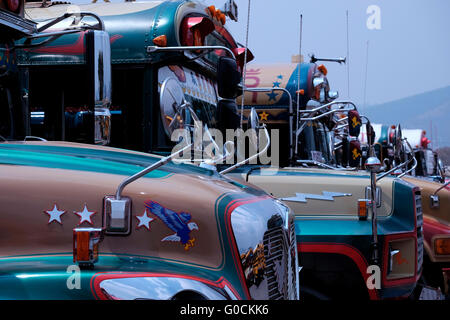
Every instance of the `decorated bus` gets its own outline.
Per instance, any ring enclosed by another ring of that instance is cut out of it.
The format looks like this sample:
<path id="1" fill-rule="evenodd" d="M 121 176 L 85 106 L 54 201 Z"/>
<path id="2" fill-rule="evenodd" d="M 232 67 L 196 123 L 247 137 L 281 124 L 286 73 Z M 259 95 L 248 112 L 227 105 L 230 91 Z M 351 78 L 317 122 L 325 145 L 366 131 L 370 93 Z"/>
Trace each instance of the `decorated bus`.
<path id="1" fill-rule="evenodd" d="M 40 21 L 25 39 L 12 38 L 1 46 L 1 58 L 7 60 L 7 72 L 17 72 L 21 77 L 16 84 L 23 94 L 15 96 L 20 106 L 1 103 L 2 110 L 10 108 L 12 116 L 9 124 L 17 128 L 0 143 L 0 164 L 2 203 L 0 212 L 2 236 L 5 241 L 0 248 L 0 298 L 5 299 L 231 299 L 297 299 L 299 295 L 298 263 L 293 215 L 287 206 L 258 189 L 231 181 L 211 170 L 171 161 L 188 150 L 190 145 L 164 157 L 104 146 L 110 139 L 111 97 L 109 35 L 91 33 L 90 29 L 104 29 L 103 19 L 92 10 L 76 12 L 64 9 L 45 21 Z M 142 8 L 144 17 L 165 13 L 170 17 L 179 10 L 186 14 L 196 12 L 188 2 L 153 3 L 130 5 Z M 17 66 L 5 47 L 12 45 L 19 57 Z M 37 10 L 53 9 L 52 3 L 31 4 Z M 197 81 L 204 80 L 202 94 L 206 94 L 207 80 L 198 75 Z M 166 83 L 160 92 L 170 94 L 170 84 Z M 201 96 L 206 106 L 213 97 Z M 139 100 L 130 90 L 125 97 Z M 71 140 L 91 143 L 47 141 L 52 140 Z M 68 38 L 76 43 L 61 44 Z M 47 28 L 52 29 L 47 33 L 37 34 Z M 147 77 L 154 73 L 141 70 Z M 135 12 L 135 7 L 129 7 L 128 12 Z M 41 137 L 29 137 L 37 132 Z M 124 80 L 131 81 L 131 74 Z M 11 88 L 8 98 L 14 94 Z M 50 61 L 56 62 L 53 69 Z"/>
<path id="2" fill-rule="evenodd" d="M 440 290 L 444 295 L 449 296 L 450 274 L 450 194 L 449 181 L 445 174 L 445 169 L 437 153 L 427 146 L 430 142 L 423 129 L 402 129 L 400 125 L 381 125 L 377 125 L 380 133 L 377 143 L 379 147 L 381 159 L 386 163 L 386 167 L 390 172 L 415 185 L 420 187 L 422 195 L 422 209 L 424 217 L 424 264 L 423 281 L 426 286 Z M 406 160 L 406 165 L 396 170 L 398 163 Z M 361 131 L 362 144 L 366 143 L 364 138 L 365 130 Z M 403 140 L 407 143 L 398 143 Z"/>
<path id="3" fill-rule="evenodd" d="M 185 99 L 189 103 L 199 119 L 212 128 L 216 126 L 220 112 L 218 112 L 217 63 L 225 58 L 238 60 L 241 68 L 243 51 L 224 26 L 227 20 L 224 14 L 213 6 L 207 7 L 194 2 L 174 1 L 149 1 L 145 2 L 99 3 L 75 6 L 68 4 L 56 4 L 45 7 L 27 7 L 27 14 L 42 24 L 68 10 L 92 11 L 101 17 L 110 36 L 112 72 L 112 97 L 109 108 L 111 116 L 111 130 L 108 143 L 113 146 L 142 151 L 168 154 L 174 145 L 170 134 L 178 128 L 173 120 L 176 115 L 170 104 L 175 100 Z M 85 130 L 92 130 L 92 125 L 85 121 L 82 113 L 87 102 L 80 92 L 80 86 L 87 86 L 81 71 L 85 62 L 82 56 L 84 33 L 61 37 L 47 46 L 25 52 L 19 59 L 20 66 L 29 72 L 30 109 L 32 122 L 30 128 L 31 134 L 46 138 L 90 142 L 94 140 L 92 131 L 85 134 Z M 50 132 L 46 126 L 51 123 L 55 108 L 65 113 L 65 128 L 59 126 L 57 132 Z M 161 88 L 180 87 L 184 96 L 161 95 Z M 41 102 L 46 99 L 48 87 L 52 89 L 55 98 L 52 104 Z M 64 23 L 53 27 L 62 28 Z M 61 77 L 68 79 L 60 82 Z"/>
<path id="4" fill-rule="evenodd" d="M 248 65 L 244 99 L 244 115 L 251 114 L 250 108 L 255 108 L 260 121 L 270 129 L 279 129 L 281 169 L 260 165 L 246 165 L 227 175 L 253 184 L 279 198 L 295 212 L 298 248 L 302 265 L 301 278 L 303 298 L 332 299 L 362 298 L 377 299 L 417 296 L 415 289 L 422 272 L 423 235 L 422 228 L 421 194 L 418 188 L 400 179 L 376 176 L 382 164 L 376 159 L 373 143 L 364 158 L 358 139 L 358 134 L 364 117 L 360 116 L 355 105 L 350 101 L 336 101 L 338 94 L 330 90 L 325 66 L 313 62 L 307 63 Z M 380 270 L 380 281 L 377 287 L 373 282 L 374 269 Z M 238 97 L 236 101 L 239 110 L 242 97 Z M 365 124 L 371 129 L 370 123 Z"/>
<path id="5" fill-rule="evenodd" d="M 277 73 L 281 66 L 271 69 L 270 87 L 274 89 L 275 83 L 289 92 L 277 95 L 278 91 L 270 90 L 267 106 L 284 97 L 280 108 L 269 106 L 262 110 L 257 106 L 259 116 L 268 127 L 280 129 L 280 159 L 284 168 L 266 170 L 257 166 L 242 166 L 234 171 L 221 171 L 227 176 L 258 185 L 290 206 L 296 214 L 296 233 L 297 249 L 303 256 L 304 296 L 320 298 L 391 298 L 411 295 L 421 274 L 422 264 L 422 235 L 421 214 L 415 204 L 421 192 L 406 182 L 386 177 L 375 186 L 374 173 L 331 171 L 313 167 L 302 169 L 296 163 L 303 151 L 308 155 L 302 166 L 323 163 L 323 157 L 332 155 L 331 144 L 316 145 L 315 137 L 321 134 L 324 142 L 328 128 L 320 121 L 294 122 L 294 110 L 288 99 L 298 91 L 301 95 L 298 107 L 305 119 L 339 113 L 323 105 L 336 97 L 329 89 L 325 67 L 313 64 L 301 64 L 301 87 L 296 87 L 298 65 L 287 66 L 285 74 Z M 236 102 L 246 49 L 239 46 L 224 26 L 233 14 L 188 1 L 101 3 L 79 6 L 81 11 L 87 10 L 95 12 L 101 16 L 110 35 L 112 68 L 111 132 L 110 145 L 141 151 L 168 154 L 175 144 L 173 133 L 178 129 L 186 127 L 195 116 L 212 128 L 235 129 L 240 127 L 240 116 Z M 71 92 L 77 92 L 77 86 L 67 86 L 55 76 L 46 78 L 41 72 L 33 75 L 33 70 L 61 70 L 68 56 L 75 61 L 80 36 L 64 36 L 57 45 L 45 47 L 40 52 L 30 51 L 20 61 L 22 67 L 30 71 L 30 106 L 44 122 L 49 113 L 39 101 L 43 98 L 43 86 L 53 85 L 54 89 L 67 95 Z M 245 268 L 248 280 L 256 286 L 266 281 L 262 278 L 261 247 L 252 247 L 251 251 L 239 252 L 244 262 L 254 264 Z M 56 4 L 47 8 L 30 8 L 27 13 L 41 23 L 69 9 L 69 4 Z M 75 114 L 83 111 L 67 104 L 62 105 L 66 113 L 73 109 Z M 356 109 L 347 103 L 339 112 L 345 114 Z M 248 65 L 248 77 L 255 76 L 253 66 Z M 295 145 L 310 146 L 310 150 L 300 148 L 294 149 Z M 304 109 L 307 103 L 312 103 L 309 110 Z M 306 141 L 302 144 L 293 142 L 302 139 Z M 247 49 L 248 61 L 252 58 Z M 78 76 L 73 81 L 82 81 Z"/>

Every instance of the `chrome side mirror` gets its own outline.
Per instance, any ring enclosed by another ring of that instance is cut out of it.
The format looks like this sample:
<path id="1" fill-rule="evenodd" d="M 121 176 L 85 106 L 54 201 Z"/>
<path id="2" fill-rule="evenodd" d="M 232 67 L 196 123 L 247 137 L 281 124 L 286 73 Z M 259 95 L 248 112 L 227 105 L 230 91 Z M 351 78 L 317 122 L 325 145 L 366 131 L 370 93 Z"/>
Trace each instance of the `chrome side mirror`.
<path id="1" fill-rule="evenodd" d="M 445 167 L 441 159 L 439 158 L 438 157 L 437 164 L 437 171 L 440 177 L 440 179 L 442 183 L 445 182 Z"/>
<path id="2" fill-rule="evenodd" d="M 193 144 L 189 144 L 183 148 L 160 160 L 122 181 L 118 187 L 115 195 L 105 196 L 104 201 L 102 226 L 106 235 L 128 235 L 131 231 L 131 219 L 132 215 L 131 206 L 131 199 L 127 197 L 122 196 L 122 192 L 127 185 L 139 179 L 152 171 L 153 171 L 164 165 L 187 150 L 191 150 Z"/>
<path id="3" fill-rule="evenodd" d="M 432 209 L 438 209 L 440 206 L 440 200 L 438 195 L 436 194 L 432 194 L 434 195 L 430 195 L 430 204 Z"/>
<path id="4" fill-rule="evenodd" d="M 166 134 L 170 137 L 174 130 L 185 128 L 188 120 L 187 111 L 191 112 L 190 106 L 189 102 L 186 101 L 183 90 L 179 82 L 174 77 L 170 77 L 165 79 L 161 86 L 160 95 L 160 106 L 161 118 Z"/>
<path id="5" fill-rule="evenodd" d="M 255 109 L 256 108 L 251 108 L 249 120 L 250 126 L 250 128 L 255 130 L 260 128 L 259 117 Z"/>
<path id="6" fill-rule="evenodd" d="M 431 196 L 430 194 L 430 200 L 431 208 L 439 208 L 440 202 L 439 200 L 439 196 L 437 194 L 438 192 L 449 185 L 450 185 L 450 181 L 448 181 L 448 182 L 439 187 Z"/>

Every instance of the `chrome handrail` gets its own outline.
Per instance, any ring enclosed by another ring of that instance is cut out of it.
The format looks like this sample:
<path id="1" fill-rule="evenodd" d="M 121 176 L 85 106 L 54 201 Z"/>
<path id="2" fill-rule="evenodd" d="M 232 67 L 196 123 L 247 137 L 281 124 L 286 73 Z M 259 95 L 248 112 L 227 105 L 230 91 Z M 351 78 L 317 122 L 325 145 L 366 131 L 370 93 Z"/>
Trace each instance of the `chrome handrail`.
<path id="1" fill-rule="evenodd" d="M 29 139 L 35 139 L 40 141 L 47 142 L 47 140 L 41 137 L 35 136 L 25 136 L 24 140 L 22 141 L 29 141 Z"/>
<path id="2" fill-rule="evenodd" d="M 355 110 L 356 109 L 334 109 L 327 112 L 321 114 L 317 116 L 310 118 L 301 118 L 298 120 L 303 121 L 314 121 L 329 115 L 335 113 L 339 112 L 343 112 Z"/>
<path id="3" fill-rule="evenodd" d="M 223 46 L 185 46 L 167 47 L 151 46 L 147 46 L 146 51 L 148 52 L 146 53 L 151 53 L 159 51 L 186 51 L 207 50 L 224 50 L 228 52 L 234 60 L 235 59 L 236 59 L 235 55 L 232 50 L 227 47 Z"/>
<path id="4" fill-rule="evenodd" d="M 254 159 L 265 152 L 266 152 L 270 144 L 270 136 L 266 127 L 264 125 L 263 128 L 266 135 L 267 141 L 267 143 L 263 150 L 244 160 L 240 162 L 221 171 L 219 173 L 223 175 L 239 167 L 248 163 L 252 160 Z"/>
<path id="5" fill-rule="evenodd" d="M 403 177 L 406 174 L 415 169 L 417 165 L 417 161 L 412 153 L 413 152 L 409 152 L 412 156 L 412 158 L 407 160 L 406 161 L 387 171 L 383 173 L 377 177 L 377 180 L 379 180 L 383 178 L 393 172 L 399 169 L 404 167 L 404 166 L 409 164 L 412 161 L 414 161 L 414 165 L 409 169 L 397 177 L 399 178 Z M 406 138 L 402 139 L 406 142 L 410 148 L 410 150 L 413 150 L 410 145 Z"/>
<path id="6" fill-rule="evenodd" d="M 349 104 L 354 107 L 353 108 L 352 110 L 356 110 L 357 108 L 355 104 L 351 101 L 333 101 L 326 104 L 320 106 L 314 109 L 305 110 L 301 110 L 298 112 L 303 113 L 313 113 L 319 111 L 324 108 L 337 104 L 338 104 L 344 105 Z M 337 110 L 339 110 L 338 108 Z"/>
<path id="7" fill-rule="evenodd" d="M 410 150 L 409 153 L 412 157 L 414 161 L 414 165 L 408 170 L 398 176 L 400 178 L 407 174 L 408 173 L 414 170 L 417 166 L 417 160 L 413 153 L 413 149 L 409 142 L 408 142 L 406 138 L 402 139 L 405 141 L 408 146 Z"/>
<path id="8" fill-rule="evenodd" d="M 297 163 L 302 164 L 310 164 L 315 165 L 328 169 L 339 171 L 355 171 L 357 170 L 356 166 L 355 168 L 344 168 L 334 167 L 324 163 L 318 162 L 320 161 L 310 160 L 305 160 L 299 159 L 301 160 L 296 160 Z"/>
<path id="9" fill-rule="evenodd" d="M 64 35 L 76 33 L 88 29 L 95 29 L 105 31 L 105 26 L 103 21 L 98 15 L 91 12 L 81 12 L 77 13 L 66 13 L 54 19 L 42 26 L 36 29 L 37 34 L 36 32 L 28 36 L 23 44 L 15 44 L 13 48 L 32 48 L 44 45 Z M 98 28 L 94 28 L 93 26 L 73 27 L 60 30 L 52 32 L 41 32 L 68 18 L 74 16 L 78 16 L 82 19 L 87 16 L 95 18 L 98 22 Z M 31 41 L 35 39 L 39 39 L 42 38 L 49 38 L 37 43 L 32 44 Z"/>
<path id="10" fill-rule="evenodd" d="M 403 176 L 407 174 L 413 170 L 417 167 L 417 161 L 415 157 L 412 157 L 412 158 L 414 161 L 414 163 L 412 167 L 403 173 L 398 176 L 398 178 L 402 178 Z"/>

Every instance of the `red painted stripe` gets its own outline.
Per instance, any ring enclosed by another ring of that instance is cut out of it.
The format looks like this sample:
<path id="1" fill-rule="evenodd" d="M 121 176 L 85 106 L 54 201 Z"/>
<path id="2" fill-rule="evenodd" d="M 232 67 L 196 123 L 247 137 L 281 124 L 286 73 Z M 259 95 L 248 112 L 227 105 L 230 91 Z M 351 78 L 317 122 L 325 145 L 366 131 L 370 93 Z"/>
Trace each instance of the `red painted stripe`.
<path id="1" fill-rule="evenodd" d="M 298 243 L 297 246 L 299 252 L 308 253 L 329 253 L 345 255 L 354 261 L 354 262 L 358 268 L 365 283 L 369 277 L 367 270 L 368 264 L 365 258 L 359 250 L 354 247 L 347 244 L 337 243 Z M 368 293 L 371 300 L 379 300 L 379 296 L 377 290 L 368 290 Z"/>
<path id="2" fill-rule="evenodd" d="M 389 242 L 393 240 L 412 238 L 415 242 L 415 247 L 417 248 L 417 232 L 407 232 L 405 233 L 386 235 L 385 238 L 383 252 L 384 259 L 383 260 L 383 273 L 382 282 L 384 287 L 390 287 L 404 285 L 412 284 L 415 282 L 417 282 L 421 275 L 417 273 L 417 253 L 414 257 L 414 265 L 415 263 L 414 271 L 414 275 L 410 277 L 403 278 L 391 280 L 387 279 L 387 274 L 389 259 Z"/>
<path id="3" fill-rule="evenodd" d="M 436 236 L 437 235 L 444 235 L 448 236 L 450 233 L 450 226 L 449 226 L 438 221 L 432 218 L 425 216 L 423 217 L 424 225 L 424 235 L 425 239 L 429 244 L 431 241 L 432 237 Z"/>
<path id="4" fill-rule="evenodd" d="M 241 261 L 231 224 L 231 214 L 237 207 L 245 204 L 257 202 L 265 200 L 272 197 L 265 195 L 264 196 L 238 199 L 232 201 L 226 206 L 225 211 L 225 225 L 228 239 L 232 246 L 232 250 L 231 250 L 235 266 L 238 271 L 240 281 L 244 289 L 245 289 L 246 299 L 251 299 L 247 284 L 245 279 Z"/>
<path id="5" fill-rule="evenodd" d="M 415 186 L 412 191 L 414 214 L 414 229 L 408 232 L 386 235 L 385 238 L 383 252 L 384 259 L 383 260 L 383 275 L 382 280 L 383 286 L 388 287 L 398 286 L 403 285 L 410 285 L 418 281 L 422 273 L 418 274 L 417 265 L 417 235 L 416 228 L 417 230 L 416 202 L 415 200 L 416 192 L 421 189 Z M 415 242 L 416 253 L 414 257 L 414 261 L 415 265 L 414 270 L 414 275 L 410 277 L 400 278 L 401 279 L 388 280 L 387 277 L 388 264 L 390 259 L 389 254 L 389 242 L 393 240 L 404 239 L 408 238 L 412 238 Z"/>

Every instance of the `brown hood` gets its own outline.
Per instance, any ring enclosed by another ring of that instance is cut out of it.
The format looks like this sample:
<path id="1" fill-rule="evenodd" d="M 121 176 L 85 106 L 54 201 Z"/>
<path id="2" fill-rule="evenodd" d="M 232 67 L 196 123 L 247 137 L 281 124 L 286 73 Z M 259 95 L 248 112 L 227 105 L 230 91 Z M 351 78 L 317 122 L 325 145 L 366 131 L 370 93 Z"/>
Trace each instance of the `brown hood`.
<path id="1" fill-rule="evenodd" d="M 131 164 L 132 160 L 138 162 L 147 157 L 155 162 L 155 157 L 146 154 L 102 147 L 85 146 L 76 144 L 47 142 L 10 145 L 0 144 L 0 150 L 3 154 L 0 167 L 0 217 L 1 221 L 0 228 L 0 257 L 20 255 L 68 253 L 72 252 L 72 230 L 76 227 L 102 227 L 102 202 L 105 195 L 114 195 L 118 185 L 129 175 L 119 174 L 121 170 L 141 171 L 144 167 Z M 100 250 L 102 254 L 118 254 L 123 253 L 181 260 L 190 263 L 195 263 L 214 268 L 222 264 L 222 248 L 217 219 L 220 214 L 215 206 L 218 201 L 224 194 L 243 193 L 243 189 L 229 183 L 215 175 L 209 176 L 196 169 L 189 170 L 190 165 L 177 172 L 170 172 L 170 164 L 167 171 L 153 177 L 147 176 L 132 183 L 125 188 L 123 195 L 132 198 L 132 231 L 130 236 L 122 237 L 108 237 L 101 243 Z M 137 216 L 142 216 L 146 210 L 144 202 L 152 200 L 158 203 L 165 208 L 177 213 L 184 212 L 191 214 L 191 221 L 199 227 L 189 232 L 194 246 L 187 249 L 179 242 L 161 240 L 175 233 L 159 218 L 151 212 L 147 215 L 153 219 L 149 224 L 150 230 L 143 227 L 137 228 L 138 222 Z M 91 212 L 96 212 L 92 217 L 92 225 L 86 222 L 79 225 L 80 217 L 74 212 L 80 212 L 86 207 Z M 58 210 L 66 211 L 61 217 L 61 224 L 56 221 L 49 222 L 50 216 L 44 211 L 51 211 L 56 204 Z M 106 151 L 109 157 L 107 161 L 100 160 Z M 116 154 L 120 161 L 114 162 L 110 158 Z M 106 166 L 112 172 L 97 172 L 101 169 L 104 171 Z M 124 157 L 129 159 L 131 163 L 125 163 Z M 81 155 L 83 150 L 90 153 Z"/>

